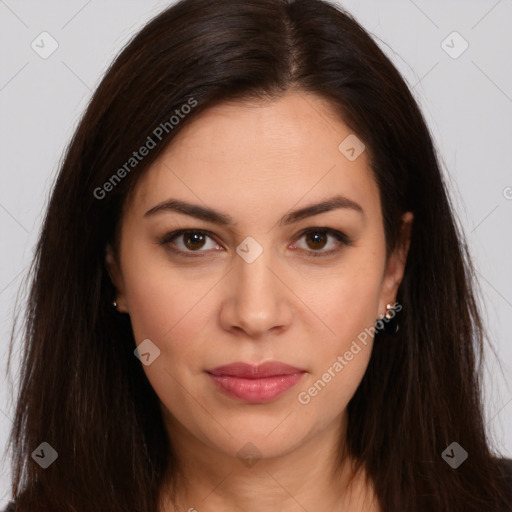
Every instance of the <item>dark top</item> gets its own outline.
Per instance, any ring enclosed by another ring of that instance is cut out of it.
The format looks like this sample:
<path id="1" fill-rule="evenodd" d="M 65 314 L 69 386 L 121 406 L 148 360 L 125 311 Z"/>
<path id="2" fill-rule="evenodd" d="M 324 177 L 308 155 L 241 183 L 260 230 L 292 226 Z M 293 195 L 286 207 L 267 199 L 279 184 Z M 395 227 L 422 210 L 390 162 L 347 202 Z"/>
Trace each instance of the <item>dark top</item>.
<path id="1" fill-rule="evenodd" d="M 506 475 L 506 481 L 507 489 L 512 489 L 512 459 L 507 459 L 499 459 L 499 462 L 502 468 Z M 15 502 L 10 502 L 7 507 L 3 512 L 16 512 Z M 485 511 L 488 512 L 512 512 L 512 511 L 496 510 L 498 511 Z"/>

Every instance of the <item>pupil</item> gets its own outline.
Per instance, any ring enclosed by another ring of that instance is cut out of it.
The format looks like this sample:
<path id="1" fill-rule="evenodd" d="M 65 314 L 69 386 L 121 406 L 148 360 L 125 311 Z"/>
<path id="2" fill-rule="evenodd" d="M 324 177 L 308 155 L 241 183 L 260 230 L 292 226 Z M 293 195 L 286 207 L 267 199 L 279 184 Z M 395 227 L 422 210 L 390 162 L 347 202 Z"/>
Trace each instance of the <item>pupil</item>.
<path id="1" fill-rule="evenodd" d="M 194 244 L 200 243 L 202 238 L 204 236 L 198 233 L 191 233 L 186 237 L 187 241 L 187 247 L 191 248 L 192 249 L 199 248 Z M 189 240 L 193 240 L 192 242 L 188 242 Z M 193 247 L 188 247 L 191 245 Z"/>
<path id="2" fill-rule="evenodd" d="M 313 244 L 314 245 L 316 249 L 321 248 L 323 245 L 321 239 L 325 237 L 325 235 L 316 233 L 317 234 L 310 234 L 309 236 L 314 239 Z M 317 246 L 320 245 L 320 247 Z"/>

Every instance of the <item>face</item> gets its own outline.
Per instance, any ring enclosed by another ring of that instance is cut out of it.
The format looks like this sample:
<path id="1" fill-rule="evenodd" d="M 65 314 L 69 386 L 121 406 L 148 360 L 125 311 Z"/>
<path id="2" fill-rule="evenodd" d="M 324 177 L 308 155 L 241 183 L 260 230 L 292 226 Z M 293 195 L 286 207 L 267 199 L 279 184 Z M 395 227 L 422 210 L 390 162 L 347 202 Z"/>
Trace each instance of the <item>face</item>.
<path id="1" fill-rule="evenodd" d="M 330 105 L 315 95 L 293 92 L 271 102 L 225 104 L 208 110 L 186 127 L 139 181 L 122 220 L 119 267 L 109 251 L 106 262 L 118 293 L 119 311 L 130 316 L 136 342 L 140 347 L 146 375 L 159 398 L 172 440 L 187 438 L 233 458 L 247 442 L 265 457 L 275 457 L 293 451 L 344 420 L 347 405 L 365 373 L 373 345 L 372 329 L 389 302 L 394 305 L 405 262 L 411 213 L 404 215 L 404 244 L 386 261 L 384 229 L 378 188 L 370 172 L 365 150 L 356 158 L 359 146 L 339 147 L 352 131 L 328 109 Z M 331 208 L 306 209 L 332 199 Z M 196 205 L 186 211 L 184 204 Z"/>

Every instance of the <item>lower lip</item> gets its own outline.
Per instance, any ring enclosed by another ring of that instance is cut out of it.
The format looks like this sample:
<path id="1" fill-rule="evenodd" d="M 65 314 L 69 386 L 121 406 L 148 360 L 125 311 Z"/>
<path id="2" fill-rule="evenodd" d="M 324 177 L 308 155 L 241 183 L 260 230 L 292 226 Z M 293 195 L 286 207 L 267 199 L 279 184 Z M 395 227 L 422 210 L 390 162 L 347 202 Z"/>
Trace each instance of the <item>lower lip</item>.
<path id="1" fill-rule="evenodd" d="M 301 379 L 303 372 L 294 374 L 274 376 L 254 379 L 229 376 L 219 376 L 208 374 L 222 391 L 231 397 L 248 402 L 255 403 L 263 403 L 271 401 L 275 399 L 296 384 Z"/>

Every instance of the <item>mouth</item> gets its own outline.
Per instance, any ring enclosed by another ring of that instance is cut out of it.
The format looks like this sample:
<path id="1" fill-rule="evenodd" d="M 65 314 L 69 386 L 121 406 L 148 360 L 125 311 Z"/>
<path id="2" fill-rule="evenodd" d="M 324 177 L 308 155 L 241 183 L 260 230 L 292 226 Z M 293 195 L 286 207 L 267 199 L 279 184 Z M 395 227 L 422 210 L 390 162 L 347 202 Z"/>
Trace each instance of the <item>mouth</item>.
<path id="1" fill-rule="evenodd" d="M 306 370 L 278 362 L 271 361 L 259 365 L 255 365 L 239 362 L 214 368 L 206 372 L 220 391 L 232 398 L 250 403 L 266 403 L 275 399 L 299 382 Z"/>

